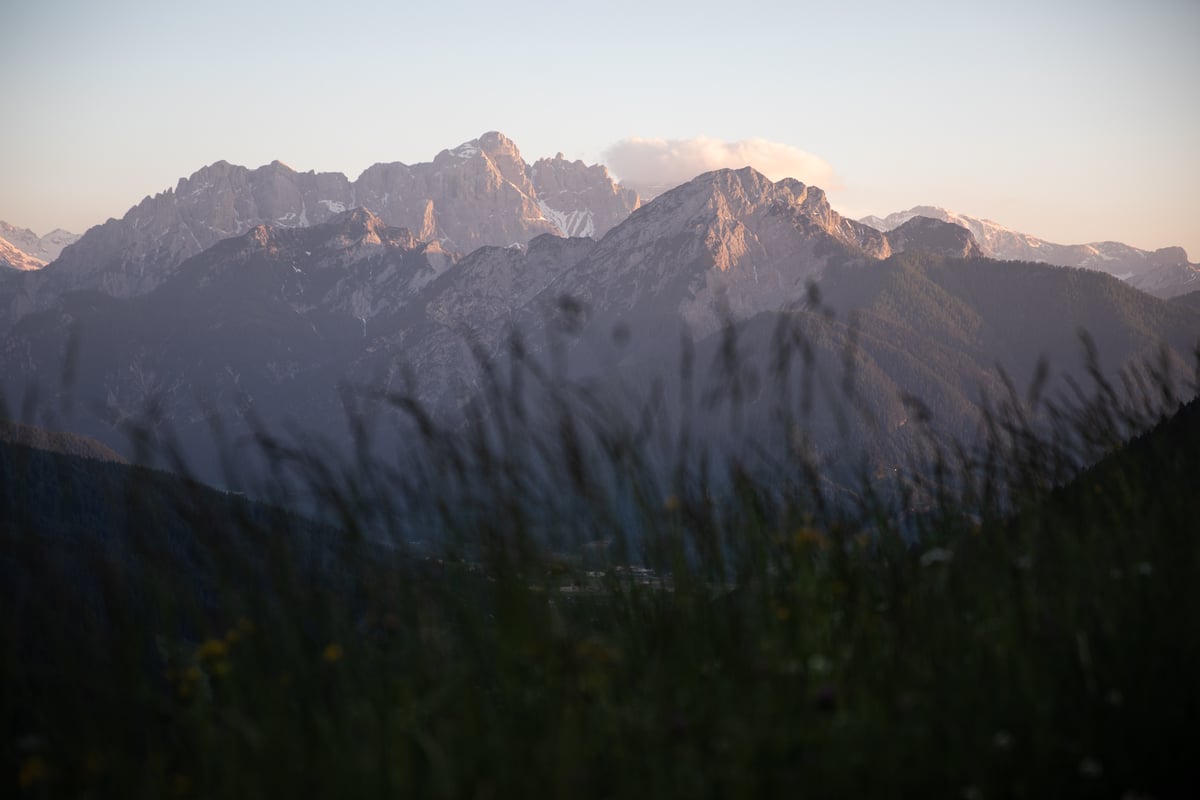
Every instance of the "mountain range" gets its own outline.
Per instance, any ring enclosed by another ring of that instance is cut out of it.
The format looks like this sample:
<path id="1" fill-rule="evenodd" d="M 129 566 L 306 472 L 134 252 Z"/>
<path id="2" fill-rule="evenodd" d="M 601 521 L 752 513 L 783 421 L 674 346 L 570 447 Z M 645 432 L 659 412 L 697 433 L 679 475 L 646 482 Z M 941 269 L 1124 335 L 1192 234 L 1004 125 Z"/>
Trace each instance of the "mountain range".
<path id="1" fill-rule="evenodd" d="M 40 238 L 31 230 L 17 227 L 0 220 L 0 269 L 6 268 L 24 271 L 39 269 L 58 257 L 63 249 L 79 239 L 79 235 L 57 228 Z"/>
<path id="2" fill-rule="evenodd" d="M 298 172 L 278 161 L 252 170 L 221 161 L 203 168 L 165 192 L 146 198 L 119 219 L 112 219 L 87 231 L 79 241 L 66 248 L 50 267 L 25 278 L 6 310 L 10 320 L 46 306 L 67 290 L 96 289 L 114 297 L 131 297 L 148 292 L 173 275 L 180 264 L 226 238 L 241 235 L 260 225 L 296 228 L 324 223 L 349 209 L 365 207 L 389 225 L 407 229 L 420 240 L 456 257 L 484 245 L 523 245 L 537 235 L 601 236 L 639 206 L 638 195 L 615 184 L 604 167 L 569 161 L 560 155 L 526 164 L 511 139 L 491 131 L 474 140 L 439 153 L 432 162 L 407 165 L 402 163 L 374 164 L 353 181 L 339 173 Z"/>
<path id="3" fill-rule="evenodd" d="M 218 416 L 237 431 L 262 422 L 279 430 L 287 422 L 348 449 L 352 444 L 344 385 L 384 392 L 411 391 L 438 418 L 452 419 L 485 388 L 477 360 L 482 355 L 504 363 L 517 330 L 527 355 L 604 392 L 632 386 L 636 395 L 657 384 L 678 395 L 679 343 L 686 334 L 695 344 L 700 384 L 724 381 L 720 361 L 730 324 L 743 341 L 745 368 L 759 375 L 743 403 L 758 421 L 772 419 L 769 354 L 783 331 L 827 387 L 846 387 L 848 357 L 871 423 L 852 435 L 877 469 L 894 462 L 911 433 L 909 397 L 920 397 L 947 435 L 969 435 L 983 398 L 1005 389 L 994 368 L 1000 363 L 1019 382 L 1030 379 L 1039 355 L 1053 359 L 1056 380 L 1083 373 L 1077 336 L 1081 327 L 1093 332 L 1109 373 L 1164 353 L 1179 375 L 1188 365 L 1200 326 L 1197 310 L 1185 303 L 1165 303 L 1099 272 L 991 260 L 968 228 L 919 214 L 886 232 L 838 215 L 820 189 L 790 179 L 774 182 L 748 168 L 707 173 L 633 210 L 597 239 L 568 236 L 546 217 L 511 216 L 470 234 L 467 216 L 418 231 L 456 230 L 459 239 L 501 238 L 460 257 L 441 239 L 396 226 L 367 206 L 342 211 L 323 203 L 320 222 L 300 193 L 299 222 L 251 188 L 263 175 L 225 192 L 195 177 L 88 235 L 40 274 L 107 275 L 115 280 L 83 282 L 88 290 L 48 293 L 13 319 L 0 351 L 10 408 L 33 396 L 60 412 L 76 409 L 73 429 L 124 450 L 128 424 L 139 419 L 178 436 L 206 480 L 222 479 L 211 427 Z M 428 169 L 528 176 L 534 193 L 595 185 L 601 197 L 623 196 L 601 170 L 544 159 L 521 173 L 503 136 L 489 136 L 439 156 Z M 276 216 L 183 258 L 184 246 L 181 195 L 207 208 L 268 210 Z M 128 249 L 92 272 L 80 256 L 113 232 L 139 240 L 148 209 L 163 211 L 169 246 Z M 837 392 L 826 392 L 808 409 L 818 450 L 835 454 L 846 432 Z M 700 423 L 718 435 L 727 429 L 716 406 Z M 0 281 L 10 308 L 19 305 L 24 287 Z M 295 179 L 298 174 L 273 164 L 266 173 Z M 324 178 L 306 173 L 299 182 L 312 189 Z M 504 241 L 519 228 L 527 243 Z"/>
<path id="4" fill-rule="evenodd" d="M 959 225 L 971 232 L 984 255 L 994 259 L 1036 262 L 1098 270 L 1127 281 L 1135 287 L 1160 297 L 1168 298 L 1200 289 L 1200 265 L 1189 262 L 1186 251 L 1180 247 L 1166 247 L 1152 251 L 1142 250 L 1119 242 L 1109 241 L 1075 245 L 1056 244 L 1005 227 L 993 221 L 964 215 L 936 206 L 917 206 L 885 217 L 867 216 L 859 221 L 882 231 L 889 231 L 917 217 L 933 218 Z"/>

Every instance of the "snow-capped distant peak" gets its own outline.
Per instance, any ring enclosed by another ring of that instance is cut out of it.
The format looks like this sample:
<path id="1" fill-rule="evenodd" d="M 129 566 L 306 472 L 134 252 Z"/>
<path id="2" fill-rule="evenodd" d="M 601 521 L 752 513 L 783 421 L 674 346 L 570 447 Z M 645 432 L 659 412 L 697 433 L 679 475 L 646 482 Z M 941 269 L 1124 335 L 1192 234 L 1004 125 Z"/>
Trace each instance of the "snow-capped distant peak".
<path id="1" fill-rule="evenodd" d="M 1182 248 L 1163 248 L 1156 251 L 1143 250 L 1118 242 L 1107 241 L 1082 244 L 1059 244 L 1014 230 L 992 220 L 972 217 L 935 206 L 921 205 L 883 217 L 869 216 L 859 220 L 864 224 L 888 233 L 916 217 L 929 217 L 954 224 L 971 231 L 984 255 L 997 259 L 1026 261 L 1099 270 L 1130 282 L 1142 289 L 1166 297 L 1187 289 L 1194 271 Z"/>
<path id="2" fill-rule="evenodd" d="M 954 224 L 968 229 L 981 240 L 1000 233 L 1015 233 L 1008 228 L 991 220 L 976 218 L 933 205 L 919 205 L 906 210 L 893 213 L 884 217 L 870 216 L 860 219 L 862 223 L 885 232 L 892 230 L 917 217 L 927 217 Z"/>
<path id="3" fill-rule="evenodd" d="M 39 269 L 47 264 L 44 260 L 34 257 L 15 246 L 0 236 L 0 269 L 13 269 L 21 271 L 29 271 Z"/>
<path id="4" fill-rule="evenodd" d="M 0 220 L 0 236 L 12 247 L 22 252 L 39 265 L 55 260 L 64 248 L 78 240 L 81 236 L 57 228 L 43 236 L 39 237 L 30 229 L 18 227 Z M 23 270 L 36 267 L 22 267 Z"/>
<path id="5" fill-rule="evenodd" d="M 451 155 L 461 159 L 469 159 L 478 156 L 480 152 L 477 139 L 463 143 L 449 151 Z"/>

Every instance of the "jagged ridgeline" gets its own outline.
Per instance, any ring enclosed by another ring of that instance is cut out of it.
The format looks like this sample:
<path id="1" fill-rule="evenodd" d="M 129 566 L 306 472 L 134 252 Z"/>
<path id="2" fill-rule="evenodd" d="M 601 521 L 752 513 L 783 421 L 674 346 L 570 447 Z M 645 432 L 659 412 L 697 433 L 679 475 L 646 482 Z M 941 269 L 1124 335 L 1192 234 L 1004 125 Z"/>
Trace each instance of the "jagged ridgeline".
<path id="1" fill-rule="evenodd" d="M 994 259 L 1045 263 L 1062 266 L 1087 268 L 1107 273 L 1128 282 L 1139 289 L 1163 298 L 1170 298 L 1197 290 L 1200 286 L 1200 265 L 1189 262 L 1187 252 L 1181 247 L 1165 247 L 1150 251 L 1111 241 L 1072 245 L 1057 244 L 1008 228 L 993 221 L 960 214 L 940 207 L 923 205 L 883 217 L 867 216 L 860 221 L 882 231 L 890 231 L 916 218 L 924 217 L 949 222 L 969 230 L 977 242 L 982 254 Z"/>
<path id="2" fill-rule="evenodd" d="M 614 183 L 604 166 L 568 161 L 560 155 L 526 164 L 511 139 L 492 131 L 471 141 L 439 153 L 432 162 L 408 165 L 399 162 L 374 164 L 353 181 L 339 173 L 298 172 L 279 160 L 253 170 L 221 161 L 205 167 L 166 191 L 145 199 L 119 219 L 112 219 L 87 231 L 79 241 L 64 250 L 51 269 L 30 278 L 21 290 L 22 297 L 9 311 L 15 315 L 44 306 L 68 289 L 96 289 L 120 298 L 144 294 L 174 274 L 180 263 L 229 237 L 241 235 L 261 224 L 293 229 L 327 222 L 348 210 L 363 206 L 392 227 L 405 228 L 420 240 L 461 255 L 484 245 L 522 245 L 544 232 L 565 236 L 601 236 L 638 206 L 637 194 Z"/>
<path id="3" fill-rule="evenodd" d="M 791 440 L 798 424 L 812 449 L 877 474 L 896 469 L 917 430 L 964 440 L 978 429 L 981 404 L 1007 392 L 1001 373 L 1023 388 L 1044 356 L 1050 365 L 1048 390 L 1063 390 L 1086 370 L 1079 332 L 1089 331 L 1099 355 L 1097 366 L 1114 382 L 1122 369 L 1153 364 L 1183 391 L 1192 374 L 1200 317 L 1188 302 L 1166 303 L 1099 272 L 986 259 L 967 228 L 918 215 L 886 233 L 840 216 L 819 189 L 789 179 L 773 183 L 750 168 L 705 174 L 616 220 L 637 202 L 599 171 L 555 158 L 526 168 L 504 137 L 489 134 L 417 167 L 394 167 L 405 175 L 437 175 L 448 202 L 483 197 L 496 204 L 513 191 L 517 209 L 546 192 L 587 198 L 587 191 L 561 188 L 583 180 L 616 205 L 586 211 L 612 228 L 598 239 L 566 236 L 547 214 L 483 214 L 492 225 L 520 219 L 522 228 L 470 227 L 476 213 L 456 212 L 456 242 L 516 238 L 516 246 L 484 246 L 460 258 L 418 221 L 402 229 L 365 207 L 337 212 L 341 200 L 310 204 L 304 192 L 328 193 L 329 176 L 298 175 L 277 164 L 252 173 L 223 165 L 209 169 L 246 180 L 269 172 L 289 180 L 227 184 L 199 176 L 91 232 L 43 271 L 0 284 L 12 316 L 0 357 L 10 409 L 33 397 L 56 414 L 71 414 L 70 426 L 128 454 L 128 425 L 148 424 L 150 435 L 178 442 L 202 479 L 223 482 L 213 422 L 235 439 L 255 426 L 319 438 L 346 456 L 360 443 L 348 418 L 365 415 L 375 420 L 367 438 L 383 454 L 401 453 L 411 432 L 393 401 L 401 394 L 449 426 L 490 390 L 481 362 L 509 374 L 514 340 L 523 364 L 614 406 L 619 416 L 636 415 L 655 396 L 661 401 L 660 428 L 675 431 L 691 405 L 695 433 L 712 445 L 748 448 Z M 202 244 L 177 217 L 193 202 L 237 229 L 266 212 L 276 218 L 185 257 Z M 142 232 L 156 214 L 166 215 L 156 237 Z M 90 291 L 61 291 L 60 282 L 79 278 Z M 690 351 L 695 370 L 684 385 L 680 368 Z M 287 205 L 261 186 L 294 192 Z M 464 194 L 479 178 L 490 188 Z M 109 241 L 108 255 L 86 256 Z"/>
<path id="4" fill-rule="evenodd" d="M 39 269 L 57 258 L 63 249 L 79 239 L 79 235 L 60 229 L 56 229 L 40 237 L 31 230 L 15 226 L 4 221 L 0 221 L 0 275 L 7 269 L 25 271 Z"/>

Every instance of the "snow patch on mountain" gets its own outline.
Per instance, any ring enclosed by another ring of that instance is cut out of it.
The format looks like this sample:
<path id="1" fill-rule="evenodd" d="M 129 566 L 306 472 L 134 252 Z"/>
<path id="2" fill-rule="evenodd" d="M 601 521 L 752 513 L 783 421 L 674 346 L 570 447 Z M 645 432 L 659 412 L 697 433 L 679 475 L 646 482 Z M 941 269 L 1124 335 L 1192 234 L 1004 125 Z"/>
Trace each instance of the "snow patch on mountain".
<path id="1" fill-rule="evenodd" d="M 975 238 L 984 255 L 995 259 L 1040 262 L 1053 265 L 1093 269 L 1107 273 L 1160 297 L 1169 297 L 1190 289 L 1197 265 L 1188 264 L 1186 253 L 1181 248 L 1170 247 L 1152 251 L 1143 250 L 1119 242 L 1109 241 L 1070 245 L 1053 243 L 1012 229 L 990 220 L 973 217 L 936 206 L 922 205 L 884 217 L 870 216 L 861 219 L 862 223 L 882 231 L 891 231 L 917 217 L 926 217 L 951 223 L 967 229 Z"/>
<path id="2" fill-rule="evenodd" d="M 544 218 L 554 224 L 564 236 L 573 237 L 593 237 L 596 229 L 593 212 L 589 209 L 583 209 L 572 211 L 560 211 L 551 207 L 543 200 L 538 199 L 537 204 Z"/>
<path id="3" fill-rule="evenodd" d="M 541 234 L 601 237 L 639 205 L 636 194 L 615 184 L 603 167 L 557 158 L 537 171 L 523 159 L 513 141 L 494 131 L 449 150 L 442 150 L 432 161 L 410 165 L 397 162 L 371 165 L 354 182 L 341 173 L 298 172 L 278 161 L 253 169 L 218 160 L 156 195 L 149 196 L 124 214 L 93 228 L 36 281 L 26 281 L 21 299 L 9 309 L 14 319 L 48 306 L 66 291 L 92 288 L 121 298 L 145 294 L 173 276 L 183 262 L 224 240 L 265 224 L 281 228 L 310 228 L 360 206 L 379 216 L 386 226 L 410 231 L 417 240 L 442 246 L 431 255 L 439 264 L 485 246 L 524 245 Z M 346 247 L 378 246 L 376 232 L 358 231 L 346 239 Z"/>
<path id="4" fill-rule="evenodd" d="M 8 246 L 23 253 L 25 263 L 39 262 L 43 265 L 55 260 L 60 255 L 62 250 L 79 239 L 79 235 L 60 229 L 56 229 L 40 237 L 30 229 L 18 227 L 0 220 L 0 237 L 7 242 Z M 21 269 L 36 269 L 32 266 Z"/>
<path id="5" fill-rule="evenodd" d="M 4 268 L 22 271 L 30 271 L 39 269 L 45 266 L 46 262 L 31 256 L 2 237 L 0 237 L 0 268 Z"/>

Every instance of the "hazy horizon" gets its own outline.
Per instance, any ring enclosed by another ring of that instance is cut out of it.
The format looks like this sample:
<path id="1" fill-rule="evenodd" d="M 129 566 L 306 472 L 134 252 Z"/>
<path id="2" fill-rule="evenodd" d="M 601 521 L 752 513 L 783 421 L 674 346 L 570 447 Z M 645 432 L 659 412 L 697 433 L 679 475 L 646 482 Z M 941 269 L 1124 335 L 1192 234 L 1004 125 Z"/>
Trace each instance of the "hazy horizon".
<path id="1" fill-rule="evenodd" d="M 1149 249 L 1179 244 L 1200 258 L 1199 154 L 1194 146 L 1200 108 L 1187 101 L 1200 70 L 1192 34 L 1200 28 L 1200 6 L 1187 2 L 1014 4 L 984 10 L 926 1 L 904 7 L 868 2 L 853 9 L 797 6 L 755 13 L 702 3 L 617 5 L 583 23 L 563 19 L 557 5 L 519 2 L 498 18 L 481 5 L 458 4 L 453 15 L 374 4 L 332 20 L 326 7 L 302 3 L 214 3 L 185 9 L 129 0 L 100 6 L 79 2 L 20 3 L 4 11 L 5 46 L 0 53 L 10 117 L 5 147 L 0 149 L 0 219 L 44 234 L 57 226 L 81 233 L 219 159 L 254 168 L 278 158 L 299 171 L 340 171 L 352 178 L 372 163 L 430 161 L 439 151 L 494 129 L 512 137 L 528 162 L 557 153 L 603 164 L 630 183 L 746 162 L 775 179 L 787 175 L 825 188 L 835 209 L 854 218 L 931 203 L 1066 244 L 1110 239 Z"/>

